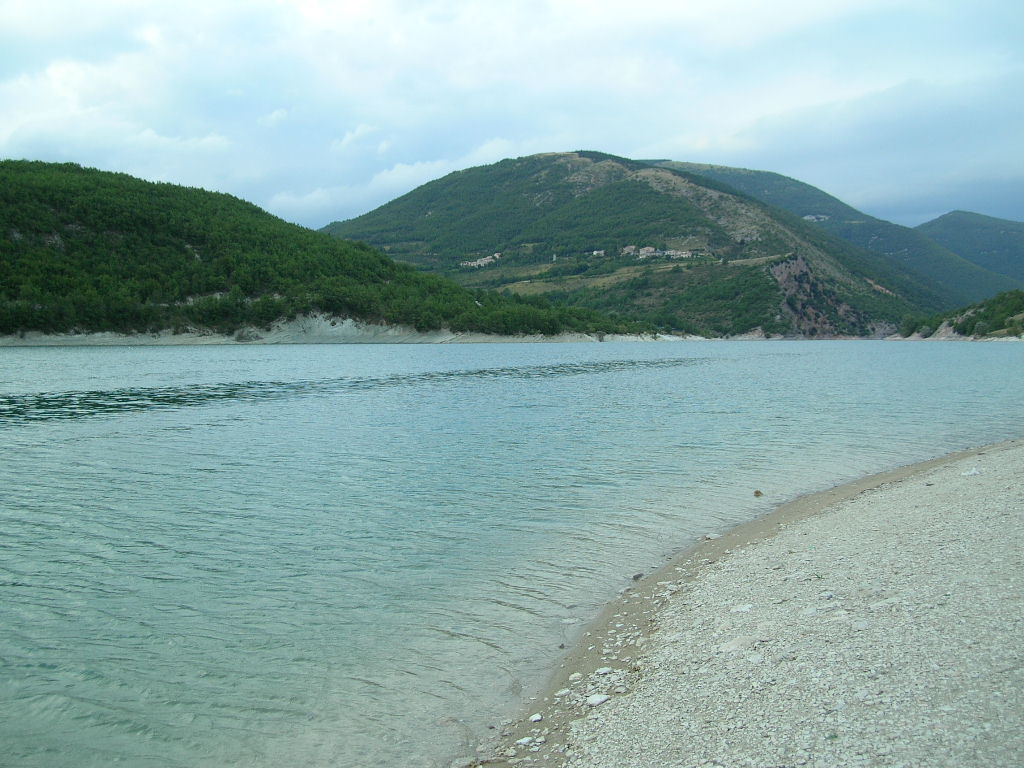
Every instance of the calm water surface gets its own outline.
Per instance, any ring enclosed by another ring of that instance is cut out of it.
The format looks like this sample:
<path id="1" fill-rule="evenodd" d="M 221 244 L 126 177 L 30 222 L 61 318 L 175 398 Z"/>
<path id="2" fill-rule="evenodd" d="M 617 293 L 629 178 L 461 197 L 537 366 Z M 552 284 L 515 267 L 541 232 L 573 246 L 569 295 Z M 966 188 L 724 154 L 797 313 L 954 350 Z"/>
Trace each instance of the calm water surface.
<path id="1" fill-rule="evenodd" d="M 837 342 L 718 342 L 665 344 L 51 348 L 0 349 L 0 765 L 48 768 L 106 766 L 349 766 L 438 765 L 464 753 L 534 687 L 597 608 L 625 584 L 703 534 L 752 518 L 791 497 L 872 472 L 1024 433 L 1024 344 Z"/>

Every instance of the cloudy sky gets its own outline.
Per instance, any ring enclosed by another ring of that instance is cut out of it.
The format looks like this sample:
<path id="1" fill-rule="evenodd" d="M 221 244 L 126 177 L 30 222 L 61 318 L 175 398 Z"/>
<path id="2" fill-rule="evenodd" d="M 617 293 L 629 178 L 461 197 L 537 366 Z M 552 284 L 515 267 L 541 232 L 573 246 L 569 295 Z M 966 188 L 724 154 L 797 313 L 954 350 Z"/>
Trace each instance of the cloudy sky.
<path id="1" fill-rule="evenodd" d="M 591 149 L 637 158 L 667 158 L 776 171 L 813 184 L 872 214 L 914 225 L 956 208 L 1024 221 L 1024 4 L 1017 0 L 186 0 L 151 2 L 134 0 L 0 0 L 0 157 L 64 161 L 226 192 L 245 198 L 286 219 L 314 227 L 358 215 L 450 171 L 537 152 Z"/>

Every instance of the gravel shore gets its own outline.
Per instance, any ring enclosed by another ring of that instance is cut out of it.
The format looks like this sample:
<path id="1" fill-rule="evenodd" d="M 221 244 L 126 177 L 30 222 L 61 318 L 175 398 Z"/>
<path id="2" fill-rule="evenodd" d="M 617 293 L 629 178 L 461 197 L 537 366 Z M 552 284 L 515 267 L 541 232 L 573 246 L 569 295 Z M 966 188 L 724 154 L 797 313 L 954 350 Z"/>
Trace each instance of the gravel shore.
<path id="1" fill-rule="evenodd" d="M 655 582 L 620 601 L 589 639 L 532 717 L 510 726 L 483 764 L 564 766 L 568 768 L 657 768 L 703 766 L 931 766 L 1001 766 L 1024 765 L 1024 443 L 1015 441 L 928 464 L 903 478 L 838 495 L 818 515 L 783 523 L 778 533 L 696 553 L 695 571 L 678 563 Z"/>

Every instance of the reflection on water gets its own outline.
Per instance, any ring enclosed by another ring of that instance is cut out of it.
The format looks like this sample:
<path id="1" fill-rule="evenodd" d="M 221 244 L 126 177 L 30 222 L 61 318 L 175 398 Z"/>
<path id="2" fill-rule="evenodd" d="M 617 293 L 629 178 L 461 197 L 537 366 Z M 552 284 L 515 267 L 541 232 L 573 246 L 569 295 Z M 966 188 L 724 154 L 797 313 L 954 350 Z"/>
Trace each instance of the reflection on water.
<path id="1" fill-rule="evenodd" d="M 839 343 L 701 344 L 0 350 L 0 737 L 5 761 L 18 766 L 287 766 L 446 765 L 526 694 L 603 600 L 697 536 L 760 514 L 794 494 L 973 444 L 1018 435 L 1024 426 L 1022 345 Z"/>

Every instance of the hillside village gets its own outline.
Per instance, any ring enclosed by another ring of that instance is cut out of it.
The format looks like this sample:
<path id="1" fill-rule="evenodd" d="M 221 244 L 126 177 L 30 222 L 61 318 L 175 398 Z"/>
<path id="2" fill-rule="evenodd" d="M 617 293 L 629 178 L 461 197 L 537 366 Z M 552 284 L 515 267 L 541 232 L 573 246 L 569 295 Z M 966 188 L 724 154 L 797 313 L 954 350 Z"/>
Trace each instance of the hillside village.
<path id="1" fill-rule="evenodd" d="M 645 260 L 653 258 L 666 258 L 672 260 L 698 258 L 701 254 L 691 250 L 682 251 L 673 249 L 662 250 L 649 246 L 640 247 L 633 245 L 629 245 L 622 249 L 621 255 L 633 255 L 638 260 Z"/>
<path id="2" fill-rule="evenodd" d="M 659 249 L 652 246 L 627 245 L 620 252 L 620 256 L 632 256 L 638 261 L 663 258 L 670 260 L 677 260 L 701 258 L 704 254 L 691 250 Z M 461 268 L 478 269 L 496 264 L 502 257 L 502 252 L 496 252 L 491 255 L 472 260 L 458 262 Z M 607 252 L 604 248 L 587 252 L 583 255 L 598 258 L 604 258 Z M 554 254 L 551 262 L 558 262 L 558 254 Z"/>

